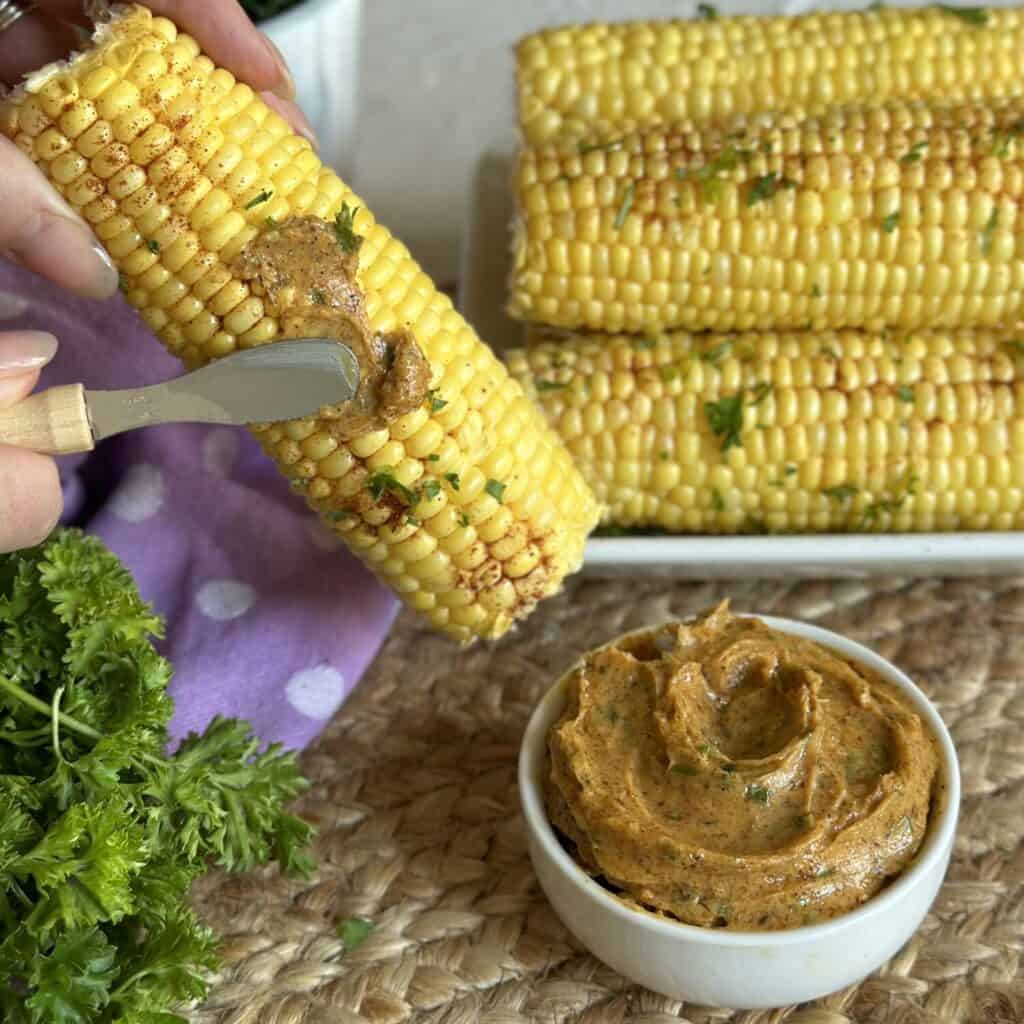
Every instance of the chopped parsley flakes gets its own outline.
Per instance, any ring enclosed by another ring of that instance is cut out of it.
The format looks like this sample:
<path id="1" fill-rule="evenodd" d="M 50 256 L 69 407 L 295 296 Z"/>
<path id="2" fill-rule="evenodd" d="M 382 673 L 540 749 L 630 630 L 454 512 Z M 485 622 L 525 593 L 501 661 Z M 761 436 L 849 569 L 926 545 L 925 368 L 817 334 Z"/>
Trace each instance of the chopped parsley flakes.
<path id="1" fill-rule="evenodd" d="M 755 178 L 747 197 L 747 206 L 750 207 L 772 198 L 782 189 L 791 189 L 796 187 L 796 183 L 786 178 L 780 178 L 776 171 Z"/>
<path id="2" fill-rule="evenodd" d="M 822 489 L 822 494 L 841 502 L 845 502 L 859 493 L 858 488 L 850 484 L 845 483 Z"/>
<path id="3" fill-rule="evenodd" d="M 373 930 L 373 924 L 369 921 L 357 918 L 348 918 L 341 921 L 337 927 L 337 932 L 346 950 L 351 950 L 359 946 L 366 940 Z"/>
<path id="4" fill-rule="evenodd" d="M 150 253 L 154 254 L 158 254 L 160 251 L 160 244 L 155 240 L 150 239 L 146 243 L 146 247 Z"/>
<path id="5" fill-rule="evenodd" d="M 749 784 L 746 788 L 744 794 L 746 799 L 755 802 L 763 804 L 768 804 L 769 800 L 769 791 L 766 787 L 756 784 Z"/>
<path id="6" fill-rule="evenodd" d="M 729 145 L 711 160 L 702 166 L 691 171 L 681 168 L 676 169 L 676 178 L 681 181 L 691 176 L 699 185 L 702 197 L 705 201 L 713 201 L 719 197 L 721 189 L 721 175 L 735 169 L 742 160 L 749 160 L 751 156 L 750 152 L 738 150 L 734 145 Z"/>
<path id="7" fill-rule="evenodd" d="M 363 241 L 362 237 L 354 231 L 354 219 L 359 207 L 350 207 L 347 203 L 343 203 L 341 208 L 334 218 L 334 229 L 337 242 L 344 252 L 352 254 L 358 253 Z"/>
<path id="8" fill-rule="evenodd" d="M 272 197 L 273 192 L 269 190 L 263 190 L 245 204 L 244 209 L 247 211 L 252 209 L 259 205 L 268 201 Z"/>
<path id="9" fill-rule="evenodd" d="M 612 151 L 621 147 L 622 143 L 622 139 L 616 139 L 607 142 L 597 143 L 581 143 L 578 147 L 578 153 L 581 155 L 586 155 L 593 152 L 600 151 Z"/>
<path id="10" fill-rule="evenodd" d="M 883 232 L 887 233 L 891 233 L 896 229 L 900 216 L 899 211 L 894 211 L 882 218 L 881 225 Z"/>
<path id="11" fill-rule="evenodd" d="M 968 24 L 977 27 L 983 27 L 988 24 L 989 16 L 985 8 L 981 7 L 962 7 L 941 3 L 935 5 L 938 9 L 958 18 Z"/>
<path id="12" fill-rule="evenodd" d="M 728 354 L 732 343 L 730 340 L 726 340 L 699 354 L 700 361 L 705 361 L 717 366 L 723 357 Z"/>
<path id="13" fill-rule="evenodd" d="M 495 499 L 496 501 L 501 502 L 506 489 L 506 485 L 493 479 L 489 479 L 486 484 L 485 489 L 486 493 Z"/>
<path id="14" fill-rule="evenodd" d="M 427 395 L 431 412 L 437 413 L 449 403 L 447 401 L 438 397 L 438 389 L 432 388 L 428 390 Z"/>
<path id="15" fill-rule="evenodd" d="M 998 225 L 999 214 L 998 209 L 994 208 L 981 233 L 980 246 L 983 255 L 988 255 L 991 249 L 994 231 Z"/>
<path id="16" fill-rule="evenodd" d="M 410 506 L 416 504 L 417 498 L 415 493 L 396 479 L 390 470 L 379 470 L 370 475 L 366 483 L 366 487 L 374 501 L 380 501 L 383 496 L 388 493 L 394 494 Z"/>
<path id="17" fill-rule="evenodd" d="M 742 446 L 741 434 L 744 416 L 744 398 L 742 392 L 733 396 L 723 398 L 713 402 L 706 402 L 704 407 L 705 415 L 712 432 L 721 442 L 721 452 L 727 452 L 730 448 Z"/>
<path id="18" fill-rule="evenodd" d="M 928 141 L 921 141 L 914 144 L 900 159 L 900 163 L 904 165 L 910 165 L 918 162 L 922 159 L 924 150 L 928 145 Z"/>
<path id="19" fill-rule="evenodd" d="M 616 230 L 622 229 L 632 205 L 635 191 L 635 185 L 631 182 L 626 186 L 621 203 L 616 215 L 613 226 Z"/>

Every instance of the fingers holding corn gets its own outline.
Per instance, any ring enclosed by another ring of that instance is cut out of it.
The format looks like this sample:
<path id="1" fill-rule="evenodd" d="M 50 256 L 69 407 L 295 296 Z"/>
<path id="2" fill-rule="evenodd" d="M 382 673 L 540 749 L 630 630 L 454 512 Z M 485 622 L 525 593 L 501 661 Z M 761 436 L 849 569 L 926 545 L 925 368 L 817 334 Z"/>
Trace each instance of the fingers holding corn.
<path id="1" fill-rule="evenodd" d="M 266 426 L 256 432 L 262 445 L 328 523 L 411 606 L 460 640 L 499 635 L 558 587 L 581 561 L 584 538 L 596 519 L 597 506 L 559 441 L 502 366 L 408 254 L 352 193 L 254 92 L 204 56 L 194 41 L 142 7 L 120 8 L 99 28 L 95 44 L 65 67 L 46 68 L 0 104 L 0 129 L 26 153 L 97 233 L 119 269 L 126 296 L 168 348 L 190 366 L 281 337 L 285 313 L 241 270 L 240 257 L 261 233 L 299 216 L 325 221 L 358 250 L 356 276 L 370 329 L 379 337 L 408 331 L 430 366 L 429 390 L 418 407 L 361 436 L 347 437 L 323 417 Z"/>

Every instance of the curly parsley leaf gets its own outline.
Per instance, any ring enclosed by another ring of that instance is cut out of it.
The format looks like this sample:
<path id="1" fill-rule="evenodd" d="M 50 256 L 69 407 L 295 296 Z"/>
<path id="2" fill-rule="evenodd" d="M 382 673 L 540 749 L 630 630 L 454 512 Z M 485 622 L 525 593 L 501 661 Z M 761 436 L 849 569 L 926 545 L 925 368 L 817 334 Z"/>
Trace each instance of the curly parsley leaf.
<path id="1" fill-rule="evenodd" d="M 212 864 L 243 870 L 275 858 L 286 870 L 308 870 L 309 824 L 283 811 L 283 804 L 306 788 L 290 753 L 262 747 L 244 722 L 217 719 L 170 754 L 167 726 L 172 707 L 165 691 L 171 668 L 151 646 L 163 625 L 139 596 L 130 574 L 99 542 L 73 530 L 58 530 L 44 546 L 0 557 L 0 1019 L 11 1024 L 179 1024 L 170 1007 L 205 995 L 205 974 L 215 966 L 213 936 L 199 924 L 185 904 L 188 886 Z"/>
<path id="2" fill-rule="evenodd" d="M 114 965 L 118 951 L 98 928 L 89 928 L 66 933 L 60 936 L 47 954 L 38 957 L 27 977 L 27 984 L 32 992 L 25 1004 L 31 1015 L 30 1020 L 57 1024 L 87 1024 L 109 1004 L 110 987 L 118 972 Z"/>

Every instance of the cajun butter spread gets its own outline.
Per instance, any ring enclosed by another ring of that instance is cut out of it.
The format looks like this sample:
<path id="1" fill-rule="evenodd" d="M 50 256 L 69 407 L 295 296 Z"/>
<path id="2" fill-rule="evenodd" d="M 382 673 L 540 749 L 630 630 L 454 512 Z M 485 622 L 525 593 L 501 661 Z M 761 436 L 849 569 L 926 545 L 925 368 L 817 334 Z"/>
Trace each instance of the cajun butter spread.
<path id="1" fill-rule="evenodd" d="M 632 905 L 696 925 L 743 930 L 786 929 L 828 919 L 861 905 L 910 864 L 922 843 L 940 783 L 938 748 L 932 735 L 902 692 L 869 670 L 813 642 L 777 632 L 759 620 L 735 617 L 724 603 L 689 624 L 678 623 L 631 636 L 591 653 L 569 678 L 566 711 L 549 732 L 546 801 L 551 823 L 569 840 L 581 865 Z"/>
<path id="2" fill-rule="evenodd" d="M 340 235 L 338 226 L 317 217 L 299 215 L 263 231 L 246 246 L 236 261 L 235 270 L 262 295 L 271 312 L 280 319 L 282 338 L 321 337 L 338 339 L 352 349 L 360 366 L 360 385 L 353 400 L 320 411 L 328 430 L 339 440 L 349 440 L 380 428 L 423 405 L 430 381 L 430 366 L 407 330 L 384 335 L 374 333 L 368 321 L 363 293 L 356 281 L 360 238 L 350 232 Z"/>

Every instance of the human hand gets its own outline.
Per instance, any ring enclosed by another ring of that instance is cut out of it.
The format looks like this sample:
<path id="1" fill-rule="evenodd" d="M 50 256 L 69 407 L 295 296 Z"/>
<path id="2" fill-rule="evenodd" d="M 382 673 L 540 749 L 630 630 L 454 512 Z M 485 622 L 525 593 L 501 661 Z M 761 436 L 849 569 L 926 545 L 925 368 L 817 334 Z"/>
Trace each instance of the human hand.
<path id="1" fill-rule="evenodd" d="M 57 523 L 62 507 L 62 493 L 57 469 L 53 459 L 24 449 L 0 446 L 0 554 L 31 546 L 43 540 Z M 54 356 L 58 343 L 52 335 L 35 331 L 13 331 L 0 334 L 0 409 L 15 404 L 27 395 L 37 382 L 40 369 Z"/>
<path id="2" fill-rule="evenodd" d="M 261 93 L 265 102 L 283 116 L 296 132 L 305 137 L 316 147 L 316 138 L 310 125 L 294 103 L 294 82 L 281 54 L 270 40 L 254 26 L 236 0 L 146 0 L 145 5 L 158 15 L 167 17 L 195 38 L 209 58 Z M 90 21 L 82 14 L 83 0 L 36 0 L 36 7 L 0 33 L 0 82 L 13 85 L 24 74 L 63 57 L 81 45 L 80 32 L 90 30 Z"/>

